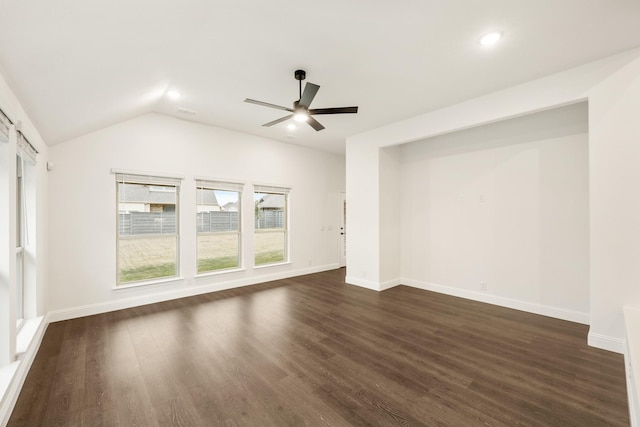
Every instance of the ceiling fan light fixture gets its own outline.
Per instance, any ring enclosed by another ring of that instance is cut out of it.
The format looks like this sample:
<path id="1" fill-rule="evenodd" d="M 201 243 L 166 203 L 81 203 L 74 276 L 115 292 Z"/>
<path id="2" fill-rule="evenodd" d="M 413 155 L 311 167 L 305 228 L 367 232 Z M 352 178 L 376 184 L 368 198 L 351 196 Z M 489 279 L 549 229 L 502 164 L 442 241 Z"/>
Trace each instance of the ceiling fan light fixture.
<path id="1" fill-rule="evenodd" d="M 299 111 L 295 113 L 293 117 L 295 121 L 300 122 L 305 122 L 308 120 L 309 116 L 307 112 L 305 111 Z"/>

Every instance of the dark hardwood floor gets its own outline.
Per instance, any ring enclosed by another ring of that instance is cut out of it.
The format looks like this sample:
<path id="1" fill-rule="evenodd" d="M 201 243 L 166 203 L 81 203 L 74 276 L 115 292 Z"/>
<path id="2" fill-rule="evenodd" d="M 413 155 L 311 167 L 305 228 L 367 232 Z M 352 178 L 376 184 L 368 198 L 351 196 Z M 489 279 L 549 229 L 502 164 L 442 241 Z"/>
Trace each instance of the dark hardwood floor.
<path id="1" fill-rule="evenodd" d="M 344 269 L 50 324 L 8 425 L 12 426 L 217 426 L 389 425 L 466 426 L 629 426 L 623 359 L 620 355 L 588 347 L 586 326 L 401 286 L 379 293 L 344 284 Z"/>

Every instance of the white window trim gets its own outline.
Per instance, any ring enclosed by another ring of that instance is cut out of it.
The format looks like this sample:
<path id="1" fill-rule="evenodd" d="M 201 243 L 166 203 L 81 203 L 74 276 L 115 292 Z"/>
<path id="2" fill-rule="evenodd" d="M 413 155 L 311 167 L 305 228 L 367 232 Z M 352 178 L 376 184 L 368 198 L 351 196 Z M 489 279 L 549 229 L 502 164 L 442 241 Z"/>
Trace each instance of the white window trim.
<path id="1" fill-rule="evenodd" d="M 15 248 L 16 260 L 19 253 L 21 260 L 20 264 L 22 270 L 19 274 L 19 277 L 22 282 L 19 288 L 16 280 L 16 294 L 21 291 L 22 295 L 16 300 L 21 303 L 22 307 L 18 310 L 22 313 L 21 317 L 16 317 L 16 331 L 19 333 L 21 329 L 25 322 L 25 294 L 24 290 L 25 284 L 24 275 L 25 277 L 24 266 L 24 247 L 20 246 Z M 16 271 L 16 279 L 18 278 L 18 273 Z M 17 312 L 19 307 L 15 307 Z"/>
<path id="2" fill-rule="evenodd" d="M 282 266 L 290 265 L 293 263 L 290 261 L 286 261 L 282 262 L 272 263 L 256 265 L 253 268 L 257 270 L 266 268 Z"/>
<path id="3" fill-rule="evenodd" d="M 149 286 L 174 284 L 184 282 L 185 278 L 182 276 L 172 276 L 170 277 L 164 277 L 156 279 L 144 280 L 145 281 L 128 282 L 124 284 L 113 286 L 112 290 L 116 291 L 120 291 L 129 289 Z"/>
<path id="4" fill-rule="evenodd" d="M 234 268 L 215 270 L 210 271 L 202 273 L 198 273 L 194 276 L 196 279 L 201 278 L 212 276 L 222 275 L 226 274 L 242 272 L 246 271 L 247 270 L 243 267 L 239 267 L 241 268 Z"/>
<path id="5" fill-rule="evenodd" d="M 35 153 L 33 158 L 27 158 L 27 152 L 22 152 L 18 146 L 17 154 L 16 175 L 16 208 L 20 210 L 16 214 L 16 247 L 14 260 L 16 263 L 16 279 L 15 283 L 16 301 L 16 331 L 20 331 L 27 317 L 26 314 L 25 288 L 26 284 L 25 275 L 25 245 L 29 245 L 29 211 L 27 207 L 27 202 L 25 182 L 25 167 L 27 163 L 32 165 L 35 164 Z M 18 258 L 20 259 L 20 271 L 17 270 Z M 18 132 L 18 141 L 20 141 L 21 134 Z M 34 151 L 33 147 L 27 142 L 28 146 Z"/>

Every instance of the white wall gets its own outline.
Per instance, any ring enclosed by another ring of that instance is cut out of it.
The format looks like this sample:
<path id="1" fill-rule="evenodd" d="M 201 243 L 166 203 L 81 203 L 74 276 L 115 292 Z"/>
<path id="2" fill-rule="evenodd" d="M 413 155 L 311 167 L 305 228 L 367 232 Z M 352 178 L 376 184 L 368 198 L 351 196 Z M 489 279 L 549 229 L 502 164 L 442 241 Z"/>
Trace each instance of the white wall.
<path id="1" fill-rule="evenodd" d="M 274 278 L 337 267 L 339 259 L 340 192 L 344 191 L 344 157 L 156 114 L 148 114 L 51 147 L 50 156 L 56 167 L 50 174 L 50 308 L 61 318 L 77 315 L 79 307 L 94 312 L 121 307 L 115 303 L 133 298 L 162 299 L 161 293 L 177 291 L 172 296 L 181 296 L 180 292 L 195 293 L 209 285 L 219 285 L 220 289 Z M 251 186 L 246 186 L 243 198 L 245 211 L 243 245 L 249 256 L 244 259 L 246 271 L 205 277 L 192 280 L 196 271 L 195 226 L 196 204 L 194 175 L 254 183 L 290 186 L 290 233 L 291 265 L 253 269 L 253 239 Z M 181 274 L 185 279 L 173 283 L 113 291 L 116 275 L 116 231 L 115 180 L 110 168 L 185 175 L 180 194 Z"/>
<path id="2" fill-rule="evenodd" d="M 381 290 L 398 284 L 398 279 L 401 274 L 401 264 L 402 250 L 400 238 L 401 234 L 401 190 L 401 176 L 400 147 L 389 147 L 380 150 L 379 154 L 380 218 L 380 268 L 379 277 Z"/>
<path id="3" fill-rule="evenodd" d="M 379 290 L 380 277 L 379 272 L 380 225 L 379 156 L 379 150 L 377 146 L 363 142 L 349 145 L 346 154 L 347 169 L 346 186 L 347 213 L 346 236 L 347 253 L 346 282 L 373 289 Z"/>
<path id="4" fill-rule="evenodd" d="M 16 239 L 15 227 L 16 219 L 16 213 L 15 206 L 16 194 L 15 190 L 16 156 L 15 133 L 12 128 L 11 143 L 0 140 L 0 202 L 0 264 L 0 370 L 14 361 L 16 341 L 16 329 L 15 325 L 16 319 L 16 294 L 15 290 L 16 272 L 16 259 L 15 255 Z M 0 398 L 4 391 L 0 389 Z"/>
<path id="5" fill-rule="evenodd" d="M 615 349 L 624 336 L 622 305 L 640 305 L 640 58 L 611 76 L 592 90 L 589 99 L 590 167 L 591 189 L 590 202 L 591 224 L 591 292 L 592 320 L 590 334 L 590 341 L 610 341 Z"/>
<path id="6" fill-rule="evenodd" d="M 530 115 L 401 146 L 401 172 L 402 276 L 404 281 L 438 285 L 463 291 L 481 292 L 481 281 L 486 283 L 486 295 L 497 296 L 544 307 L 578 313 L 588 320 L 589 306 L 588 168 L 587 107 L 585 102 L 573 106 Z"/>

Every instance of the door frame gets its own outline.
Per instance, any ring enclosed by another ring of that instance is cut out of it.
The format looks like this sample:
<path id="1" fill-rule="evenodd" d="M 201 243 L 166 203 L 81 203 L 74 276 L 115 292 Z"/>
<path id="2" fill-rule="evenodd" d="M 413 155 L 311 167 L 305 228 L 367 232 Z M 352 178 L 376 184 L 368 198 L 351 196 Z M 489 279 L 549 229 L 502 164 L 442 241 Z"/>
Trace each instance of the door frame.
<path id="1" fill-rule="evenodd" d="M 339 240 L 339 261 L 340 267 L 346 267 L 346 216 L 347 212 L 346 199 L 346 193 L 342 192 L 340 195 L 340 220 L 339 233 L 340 231 Z"/>

